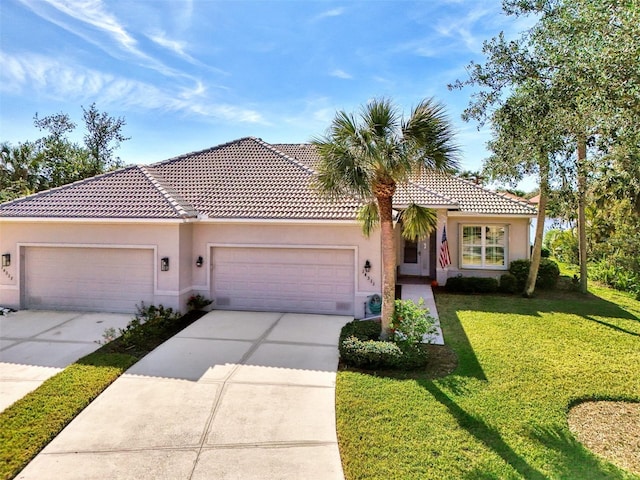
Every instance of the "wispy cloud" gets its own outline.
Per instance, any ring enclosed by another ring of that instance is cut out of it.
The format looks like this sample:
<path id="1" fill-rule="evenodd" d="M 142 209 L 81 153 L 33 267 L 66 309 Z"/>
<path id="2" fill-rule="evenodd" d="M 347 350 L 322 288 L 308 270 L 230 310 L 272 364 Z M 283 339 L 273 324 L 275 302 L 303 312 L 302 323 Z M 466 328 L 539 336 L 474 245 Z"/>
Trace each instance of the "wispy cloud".
<path id="1" fill-rule="evenodd" d="M 330 72 L 330 77 L 331 76 L 342 79 L 352 79 L 353 77 L 352 75 L 348 73 L 341 69 L 334 69 L 334 70 Z"/>
<path id="2" fill-rule="evenodd" d="M 327 18 L 340 16 L 344 14 L 345 9 L 341 7 L 337 8 L 336 8 L 325 11 L 319 14 L 312 19 L 312 21 L 318 21 Z"/>
<path id="3" fill-rule="evenodd" d="M 401 44 L 394 48 L 395 51 L 406 51 L 422 57 L 440 57 L 448 55 L 452 52 L 460 52 L 462 48 L 473 53 L 480 53 L 482 49 L 482 42 L 488 38 L 486 27 L 487 19 L 494 19 L 488 23 L 498 23 L 499 7 L 479 6 L 471 6 L 464 10 L 464 14 L 460 15 L 449 13 L 440 17 L 436 22 L 429 26 L 429 30 L 425 36 Z"/>
<path id="4" fill-rule="evenodd" d="M 74 65 L 41 55 L 26 53 L 15 55 L 0 51 L 0 63 L 4 66 L 0 73 L 0 91 L 12 94 L 20 94 L 26 91 L 33 92 L 37 95 L 63 101 L 97 101 L 104 105 L 114 105 L 120 108 L 138 108 L 146 110 L 171 111 L 195 115 L 222 119 L 230 122 L 268 124 L 258 111 L 217 101 L 208 96 L 206 87 L 201 83 L 180 85 L 174 84 L 169 88 L 162 88 L 151 84 Z"/>
<path id="5" fill-rule="evenodd" d="M 81 38 L 87 42 L 96 46 L 115 58 L 122 59 L 128 57 L 132 57 L 138 60 L 144 66 L 169 76 L 184 76 L 183 73 L 168 66 L 141 50 L 136 39 L 117 18 L 113 13 L 108 10 L 102 0 L 19 0 L 35 14 Z"/>

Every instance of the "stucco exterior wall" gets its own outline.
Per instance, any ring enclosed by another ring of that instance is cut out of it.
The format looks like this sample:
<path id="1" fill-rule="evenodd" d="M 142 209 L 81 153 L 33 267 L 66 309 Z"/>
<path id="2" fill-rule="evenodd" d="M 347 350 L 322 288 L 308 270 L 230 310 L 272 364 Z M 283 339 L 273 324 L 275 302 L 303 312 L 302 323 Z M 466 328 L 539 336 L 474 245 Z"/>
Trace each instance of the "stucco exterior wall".
<path id="1" fill-rule="evenodd" d="M 0 305 L 20 308 L 21 272 L 21 249 L 30 246 L 71 247 L 79 248 L 107 246 L 125 248 L 142 248 L 155 250 L 154 303 L 181 309 L 179 298 L 180 284 L 179 280 L 181 271 L 179 259 L 180 243 L 180 224 L 173 222 L 169 223 L 83 222 L 12 221 L 3 219 L 0 223 L 0 252 L 11 254 L 11 266 L 0 271 Z M 170 271 L 161 271 L 159 265 L 161 257 L 170 257 Z M 68 269 L 73 269 L 75 265 L 68 265 Z M 186 225 L 188 231 L 190 226 Z"/>
<path id="2" fill-rule="evenodd" d="M 526 217 L 476 216 L 461 216 L 449 215 L 446 222 L 447 228 L 447 236 L 451 258 L 451 263 L 442 273 L 442 281 L 439 276 L 440 283 L 447 278 L 460 275 L 467 276 L 499 277 L 507 270 L 511 261 L 518 259 L 528 259 L 530 255 L 529 225 L 530 219 Z M 503 225 L 507 227 L 508 242 L 507 247 L 507 263 L 504 268 L 499 269 L 481 268 L 461 268 L 461 253 L 460 248 L 462 225 Z M 437 248 L 437 256 L 440 251 L 441 239 L 438 237 Z M 442 227 L 440 227 L 439 236 L 442 236 Z M 437 269 L 441 270 L 439 264 Z"/>

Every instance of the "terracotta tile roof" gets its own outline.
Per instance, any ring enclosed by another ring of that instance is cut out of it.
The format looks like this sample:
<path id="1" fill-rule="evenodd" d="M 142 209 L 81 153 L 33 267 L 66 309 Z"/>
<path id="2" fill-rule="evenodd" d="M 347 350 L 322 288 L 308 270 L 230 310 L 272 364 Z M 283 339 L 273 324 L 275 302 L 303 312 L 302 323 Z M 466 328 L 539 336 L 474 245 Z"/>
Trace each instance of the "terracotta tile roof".
<path id="1" fill-rule="evenodd" d="M 134 166 L 108 173 L 11 201 L 0 205 L 0 217 L 46 217 L 51 218 L 62 217 L 85 218 L 180 218 L 196 216 L 196 212 L 179 197 L 174 197 L 172 191 L 164 185 L 163 181 L 155 178 L 151 168 Z"/>
<path id="2" fill-rule="evenodd" d="M 455 176 L 428 172 L 420 176 L 405 186 L 399 186 L 394 197 L 394 204 L 401 206 L 413 202 L 428 206 L 446 206 L 452 209 L 458 209 L 462 212 L 492 214 L 536 215 L 535 207 L 525 200 L 513 198 L 508 195 L 495 192 Z M 309 144 L 274 144 L 273 146 L 315 169 L 320 161 L 314 151 L 314 147 Z"/>
<path id="3" fill-rule="evenodd" d="M 245 138 L 206 150 L 185 155 L 153 165 L 154 170 L 158 172 L 190 203 L 202 214 L 214 218 L 313 219 L 355 219 L 358 203 L 351 200 L 336 202 L 327 201 L 311 188 L 314 170 L 257 138 Z"/>
<path id="4" fill-rule="evenodd" d="M 312 188 L 314 173 L 319 161 L 311 144 L 268 144 L 259 139 L 249 137 L 147 166 L 129 167 L 0 205 L 0 217 L 128 218 L 192 218 L 196 217 L 252 219 L 355 219 L 359 203 L 352 199 L 334 202 L 328 201 Z M 536 212 L 530 205 L 506 197 L 455 177 L 436 174 L 425 174 L 406 185 L 398 188 L 394 203 L 399 207 L 413 201 L 424 205 L 485 214 L 515 214 L 532 215 Z"/>
<path id="5" fill-rule="evenodd" d="M 495 192 L 474 183 L 455 176 L 439 173 L 428 172 L 419 176 L 414 181 L 425 188 L 444 195 L 455 200 L 458 204 L 461 212 L 485 214 L 536 215 L 536 209 L 526 201 L 514 199 L 504 194 Z"/>

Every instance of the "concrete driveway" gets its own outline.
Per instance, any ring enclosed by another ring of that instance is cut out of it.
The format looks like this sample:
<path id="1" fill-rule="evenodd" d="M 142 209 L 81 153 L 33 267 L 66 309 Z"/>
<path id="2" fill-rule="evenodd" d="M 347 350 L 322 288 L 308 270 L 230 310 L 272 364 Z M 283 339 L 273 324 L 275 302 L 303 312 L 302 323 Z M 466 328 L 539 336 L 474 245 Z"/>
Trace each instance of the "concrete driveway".
<path id="1" fill-rule="evenodd" d="M 271 479 L 342 480 L 343 476 L 337 443 L 335 417 L 335 377 L 338 360 L 337 341 L 340 330 L 350 317 L 270 313 L 212 311 L 149 354 L 116 381 L 88 407 L 17 476 L 21 479 L 61 478 L 70 479 L 220 479 Z"/>
<path id="2" fill-rule="evenodd" d="M 96 341 L 102 340 L 102 335 L 107 328 L 112 327 L 116 329 L 123 327 L 133 318 L 131 314 L 72 312 L 24 310 L 0 317 L 0 412 L 37 387 L 43 382 L 70 364 L 100 347 Z"/>

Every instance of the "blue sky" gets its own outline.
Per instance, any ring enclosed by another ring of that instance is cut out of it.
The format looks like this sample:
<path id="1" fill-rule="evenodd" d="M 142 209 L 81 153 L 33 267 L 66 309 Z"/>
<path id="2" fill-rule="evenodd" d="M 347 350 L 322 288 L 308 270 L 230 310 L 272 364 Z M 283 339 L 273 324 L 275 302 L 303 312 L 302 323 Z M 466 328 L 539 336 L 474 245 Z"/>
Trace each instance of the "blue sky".
<path id="1" fill-rule="evenodd" d="M 491 133 L 487 126 L 478 132 L 476 123 L 466 124 L 459 118 L 473 91 L 448 91 L 447 84 L 467 77 L 465 68 L 471 60 L 482 61 L 482 42 L 503 31 L 512 38 L 527 26 L 502 13 L 500 0 L 366 1 L 333 1 L 101 0 L 1 0 L 0 11 L 0 140 L 15 143 L 41 136 L 33 124 L 33 116 L 67 112 L 80 125 L 83 106 L 96 102 L 98 109 L 126 119 L 125 135 L 132 137 L 116 153 L 127 163 L 150 163 L 247 136 L 256 136 L 273 143 L 306 142 L 325 131 L 337 110 L 353 111 L 373 97 L 389 97 L 406 111 L 423 98 L 433 96 L 445 104 L 458 135 L 464 169 L 478 170 L 487 154 L 484 146 Z M 82 135 L 80 126 L 74 138 L 80 143 Z"/>

